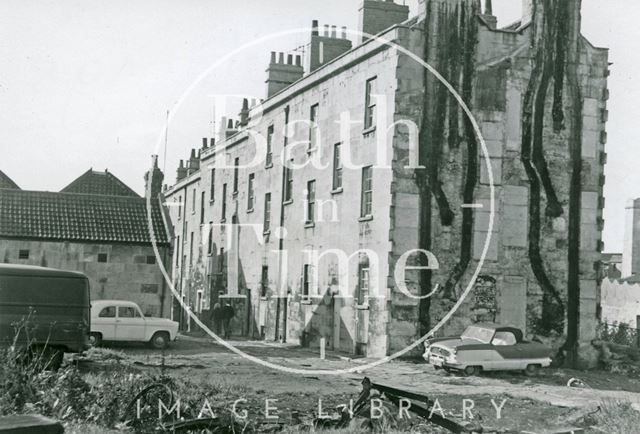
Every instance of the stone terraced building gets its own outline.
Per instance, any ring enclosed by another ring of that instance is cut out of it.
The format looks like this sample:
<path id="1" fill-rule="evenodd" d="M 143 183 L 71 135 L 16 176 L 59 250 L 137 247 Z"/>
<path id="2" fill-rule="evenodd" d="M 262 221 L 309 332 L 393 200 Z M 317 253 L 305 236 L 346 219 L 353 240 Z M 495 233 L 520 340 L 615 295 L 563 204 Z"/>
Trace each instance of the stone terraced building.
<path id="1" fill-rule="evenodd" d="M 175 231 L 173 282 L 191 308 L 206 320 L 219 295 L 237 307 L 233 333 L 317 347 L 323 339 L 331 349 L 370 356 L 382 356 L 403 349 L 441 320 L 470 285 L 472 291 L 438 334 L 458 333 L 474 321 L 505 323 L 521 327 L 529 337 L 547 337 L 569 364 L 590 363 L 594 356 L 589 344 L 595 333 L 600 283 L 596 271 L 603 245 L 601 240 L 607 109 L 608 50 L 595 47 L 580 34 L 579 0 L 524 0 L 522 20 L 499 29 L 489 0 L 421 0 L 419 14 L 410 19 L 408 7 L 385 1 L 364 0 L 360 9 L 360 31 L 393 42 L 399 49 L 365 35 L 353 42 L 334 26 L 323 30 L 314 21 L 306 67 L 298 57 L 273 53 L 267 71 L 267 98 L 255 107 L 244 106 L 238 122 L 230 122 L 222 140 L 208 141 L 178 169 L 178 181 L 165 192 Z M 473 113 L 486 143 L 486 156 L 471 122 L 447 88 L 417 60 L 425 60 L 450 83 Z M 306 251 L 326 252 L 333 248 L 354 256 L 347 262 L 330 253 L 314 262 Z M 495 189 L 495 216 L 490 226 L 490 171 Z M 314 159 L 325 167 L 286 168 L 281 161 L 302 165 Z M 351 123 L 347 129 L 336 126 L 342 113 L 348 113 Z M 396 270 L 405 262 L 421 269 L 409 269 L 396 280 Z M 348 288 L 352 297 L 340 297 L 341 288 Z M 433 252 L 435 259 L 413 249 Z M 402 281 L 412 297 L 398 287 Z"/>
<path id="2" fill-rule="evenodd" d="M 117 299 L 133 301 L 139 304 L 145 315 L 168 317 L 171 313 L 171 294 L 158 266 L 148 229 L 146 201 L 108 171 L 100 172 L 89 170 L 59 192 L 22 190 L 10 180 L 0 185 L 0 262 L 40 266 L 84 272 L 89 279 L 91 286 L 91 299 Z M 163 262 L 168 266 L 171 262 L 170 233 L 160 200 L 156 198 L 153 202 L 152 215 L 158 247 Z M 155 167 L 152 185 L 156 194 L 160 192 L 163 174 Z"/>

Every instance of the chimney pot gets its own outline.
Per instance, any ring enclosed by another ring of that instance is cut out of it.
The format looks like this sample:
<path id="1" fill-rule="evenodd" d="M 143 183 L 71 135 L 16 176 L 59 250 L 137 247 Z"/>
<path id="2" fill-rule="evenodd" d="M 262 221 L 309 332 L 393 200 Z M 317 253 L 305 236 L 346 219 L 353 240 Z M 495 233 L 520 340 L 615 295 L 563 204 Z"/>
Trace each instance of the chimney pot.
<path id="1" fill-rule="evenodd" d="M 318 36 L 318 29 L 319 25 L 318 24 L 318 20 L 312 20 L 312 36 Z"/>
<path id="2" fill-rule="evenodd" d="M 213 148 L 215 147 L 215 138 L 210 138 L 210 147 Z"/>
<path id="3" fill-rule="evenodd" d="M 301 55 L 296 55 L 295 61 L 295 65 L 297 66 L 301 66 Z"/>
<path id="4" fill-rule="evenodd" d="M 331 27 L 331 36 L 332 38 L 336 38 L 337 36 L 337 26 L 333 25 Z"/>
<path id="5" fill-rule="evenodd" d="M 208 144 L 208 140 L 206 137 L 202 139 L 202 148 L 205 149 L 207 148 Z"/>
<path id="6" fill-rule="evenodd" d="M 278 59 L 278 63 L 280 64 L 284 64 L 284 54 L 283 52 L 279 52 Z"/>
<path id="7" fill-rule="evenodd" d="M 287 59 L 287 64 L 292 65 L 293 65 L 293 56 L 292 54 L 288 54 Z"/>
<path id="8" fill-rule="evenodd" d="M 341 33 L 342 39 L 346 39 L 347 37 L 347 28 L 346 26 L 342 26 L 341 31 Z"/>
<path id="9" fill-rule="evenodd" d="M 325 24 L 324 27 L 323 36 L 328 37 L 329 35 L 329 25 Z"/>
<path id="10" fill-rule="evenodd" d="M 227 128 L 228 129 L 233 129 L 233 126 L 234 124 L 232 119 L 228 119 Z"/>
<path id="11" fill-rule="evenodd" d="M 272 51 L 271 54 L 271 58 L 270 63 L 272 64 L 276 63 L 276 52 Z"/>

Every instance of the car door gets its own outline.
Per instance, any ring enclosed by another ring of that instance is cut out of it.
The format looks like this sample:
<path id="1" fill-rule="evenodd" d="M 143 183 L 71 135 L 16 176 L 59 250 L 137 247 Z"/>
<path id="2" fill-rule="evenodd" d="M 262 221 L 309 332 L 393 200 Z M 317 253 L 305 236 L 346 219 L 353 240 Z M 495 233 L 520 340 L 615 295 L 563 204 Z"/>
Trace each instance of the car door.
<path id="1" fill-rule="evenodd" d="M 116 327 L 116 306 L 109 305 L 111 306 L 105 306 L 101 308 L 96 317 L 92 318 L 91 327 L 92 332 L 97 332 L 102 334 L 102 339 L 107 341 L 116 339 L 115 333 Z"/>
<path id="2" fill-rule="evenodd" d="M 496 362 L 495 369 L 505 370 L 512 369 L 516 369 L 519 365 L 521 357 L 521 353 L 517 345 L 516 346 L 517 341 L 514 334 L 509 331 L 497 331 L 492 341 L 493 348 L 500 357 L 500 360 Z"/>
<path id="3" fill-rule="evenodd" d="M 145 337 L 145 321 L 141 314 L 136 306 L 118 306 L 118 316 L 116 322 L 116 340 L 123 341 L 143 341 Z"/>

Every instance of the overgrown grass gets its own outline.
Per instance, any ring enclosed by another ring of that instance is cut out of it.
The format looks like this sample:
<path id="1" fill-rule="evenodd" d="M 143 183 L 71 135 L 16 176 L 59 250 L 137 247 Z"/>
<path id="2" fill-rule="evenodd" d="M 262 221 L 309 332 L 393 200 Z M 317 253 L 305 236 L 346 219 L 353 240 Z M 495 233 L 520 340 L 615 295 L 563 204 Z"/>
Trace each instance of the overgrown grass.
<path id="1" fill-rule="evenodd" d="M 82 375 L 76 366 L 68 365 L 56 372 L 44 371 L 32 360 L 27 360 L 11 349 L 0 349 L 0 416 L 13 414 L 38 413 L 61 421 L 71 426 L 71 431 L 81 432 L 95 428 L 97 433 L 101 430 L 131 428 L 138 432 L 156 431 L 160 422 L 169 423 L 176 420 L 176 411 L 158 420 L 158 399 L 169 409 L 179 399 L 180 414 L 183 419 L 197 418 L 206 399 L 210 402 L 212 410 L 223 419 L 230 413 L 228 409 L 215 409 L 214 404 L 222 401 L 221 397 L 228 398 L 231 393 L 238 394 L 242 392 L 223 382 L 219 384 L 203 384 L 167 376 L 161 373 L 141 375 L 121 369 Z M 152 385 L 158 385 L 140 398 L 140 404 L 133 400 L 140 391 Z M 108 357 L 118 359 L 117 354 L 108 353 Z"/>
<path id="2" fill-rule="evenodd" d="M 614 400 L 606 400 L 599 403 L 599 410 L 592 413 L 584 417 L 583 424 L 601 432 L 623 434 L 637 434 L 640 430 L 640 412 L 635 409 L 632 404 L 626 401 Z"/>

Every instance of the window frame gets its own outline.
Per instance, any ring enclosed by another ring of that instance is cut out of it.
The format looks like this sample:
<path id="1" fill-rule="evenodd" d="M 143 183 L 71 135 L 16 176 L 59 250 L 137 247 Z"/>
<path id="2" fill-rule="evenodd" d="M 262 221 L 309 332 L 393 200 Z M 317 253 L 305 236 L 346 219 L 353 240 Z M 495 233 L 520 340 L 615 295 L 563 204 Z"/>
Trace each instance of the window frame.
<path id="1" fill-rule="evenodd" d="M 309 124 L 309 137 L 308 150 L 316 149 L 318 146 L 318 132 L 319 128 L 318 127 L 317 122 L 319 111 L 319 103 L 315 103 L 310 107 Z"/>
<path id="2" fill-rule="evenodd" d="M 254 186 L 255 180 L 255 173 L 251 173 L 248 178 L 247 197 L 247 210 L 251 212 L 254 208 L 255 204 L 255 190 Z"/>
<path id="3" fill-rule="evenodd" d="M 205 198 L 206 194 L 204 190 L 201 193 L 201 197 L 200 216 L 200 225 L 204 225 L 205 219 Z"/>
<path id="4" fill-rule="evenodd" d="M 289 202 L 293 201 L 293 169 L 285 165 L 285 169 L 284 173 L 285 179 L 285 189 L 283 198 L 285 202 Z"/>
<path id="5" fill-rule="evenodd" d="M 263 226 L 263 232 L 269 232 L 270 230 L 271 216 L 271 192 L 266 192 L 268 193 L 265 193 L 264 203 Z"/>
<path id="6" fill-rule="evenodd" d="M 373 170 L 373 166 L 366 166 L 362 168 L 361 181 L 361 203 L 360 218 L 368 218 L 372 217 L 373 188 L 373 178 L 372 174 Z"/>
<path id="7" fill-rule="evenodd" d="M 370 291 L 370 268 L 368 264 L 359 264 L 358 269 L 358 280 L 356 304 L 359 306 L 363 306 L 368 305 L 368 298 Z M 366 275 L 366 281 L 364 278 Z"/>
<path id="8" fill-rule="evenodd" d="M 342 155 L 342 142 L 339 142 L 334 144 L 333 159 L 332 188 L 334 191 L 342 188 L 343 184 L 343 178 Z"/>
<path id="9" fill-rule="evenodd" d="M 239 166 L 240 158 L 236 157 L 234 160 L 233 182 L 233 194 L 237 194 L 238 192 L 239 176 Z"/>
<path id="10" fill-rule="evenodd" d="M 316 190 L 316 179 L 307 181 L 306 215 L 305 224 L 311 224 L 315 223 L 315 212 L 316 208 L 315 206 L 316 200 L 315 202 Z"/>
<path id="11" fill-rule="evenodd" d="M 376 106 L 375 99 L 371 97 L 375 91 L 374 88 L 377 82 L 377 75 L 366 80 L 365 87 L 365 105 L 364 122 L 364 126 L 365 130 L 375 127 Z"/>
<path id="12" fill-rule="evenodd" d="M 111 305 L 111 306 L 104 306 L 98 314 L 98 318 L 116 318 L 117 306 L 116 306 Z M 113 309 L 113 316 L 102 315 L 103 312 L 108 309 Z"/>
<path id="13" fill-rule="evenodd" d="M 222 197 L 221 216 L 221 220 L 222 222 L 226 221 L 226 217 L 227 199 L 227 183 L 223 183 L 222 190 Z"/>
<path id="14" fill-rule="evenodd" d="M 18 254 L 18 259 L 21 260 L 28 260 L 30 256 L 30 250 L 28 249 L 19 249 Z"/>
<path id="15" fill-rule="evenodd" d="M 265 167 L 268 168 L 273 166 L 273 153 L 272 155 L 273 149 L 272 150 L 273 143 L 273 139 L 275 132 L 274 124 L 270 124 L 267 129 L 266 148 L 265 163 Z"/>

